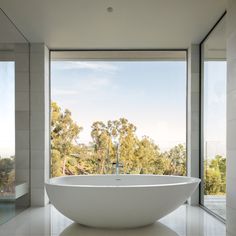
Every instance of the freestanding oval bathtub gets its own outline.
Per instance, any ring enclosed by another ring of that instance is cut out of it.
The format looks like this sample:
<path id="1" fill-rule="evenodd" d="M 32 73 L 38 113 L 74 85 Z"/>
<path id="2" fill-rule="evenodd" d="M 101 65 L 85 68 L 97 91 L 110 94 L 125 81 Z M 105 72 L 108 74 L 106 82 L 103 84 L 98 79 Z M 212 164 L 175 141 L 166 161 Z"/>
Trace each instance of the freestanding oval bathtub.
<path id="1" fill-rule="evenodd" d="M 196 178 L 171 176 L 147 175 L 93 175 L 81 176 L 67 176 L 52 178 L 46 184 L 46 189 L 51 203 L 63 214 L 74 221 L 87 226 L 107 228 L 130 228 L 144 226 L 153 223 L 174 210 L 187 200 L 198 186 L 200 180 Z"/>

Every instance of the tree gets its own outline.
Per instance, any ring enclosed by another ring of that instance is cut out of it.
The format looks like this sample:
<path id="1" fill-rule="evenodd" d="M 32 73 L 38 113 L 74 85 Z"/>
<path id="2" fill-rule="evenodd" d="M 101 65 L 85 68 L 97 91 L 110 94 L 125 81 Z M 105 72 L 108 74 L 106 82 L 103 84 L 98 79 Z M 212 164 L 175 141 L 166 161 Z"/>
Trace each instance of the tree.
<path id="1" fill-rule="evenodd" d="M 60 152 L 56 149 L 51 149 L 51 174 L 53 177 L 57 177 L 62 175 L 62 163 L 61 156 Z"/>
<path id="2" fill-rule="evenodd" d="M 0 158 L 0 192 L 7 193 L 13 193 L 14 191 L 15 173 L 14 164 L 15 166 L 15 158 Z"/>
<path id="3" fill-rule="evenodd" d="M 52 176 L 79 174 L 109 174 L 114 173 L 114 169 L 117 157 L 119 157 L 119 163 L 123 164 L 123 168 L 120 168 L 120 173 L 125 173 L 130 174 L 134 173 L 139 174 L 163 174 L 186 175 L 186 151 L 184 146 L 180 144 L 161 154 L 159 147 L 155 144 L 153 140 L 146 136 L 139 138 L 136 133 L 137 129 L 135 125 L 130 122 L 125 118 L 120 118 L 116 120 L 108 120 L 107 122 L 99 121 L 92 122 L 91 131 L 92 142 L 88 145 L 76 143 L 82 128 L 73 121 L 69 110 L 65 110 L 64 113 L 56 103 L 52 103 L 52 130 L 51 134 L 52 150 Z"/>
<path id="4" fill-rule="evenodd" d="M 133 124 L 128 122 L 128 120 L 124 118 L 119 118 L 121 119 L 111 121 L 110 119 L 106 124 L 101 121 L 93 122 L 91 136 L 93 140 L 94 144 L 94 150 L 96 155 L 97 165 L 98 166 L 97 171 L 99 173 L 112 173 L 113 163 L 116 162 L 116 156 L 119 155 L 119 160 L 123 165 L 123 171 L 126 173 L 131 173 L 133 169 L 133 165 L 135 157 L 135 151 L 137 139 L 135 132 L 137 128 Z"/>
<path id="5" fill-rule="evenodd" d="M 100 174 L 104 174 L 110 171 L 112 167 L 112 163 L 114 160 L 114 147 L 112 141 L 112 133 L 109 129 L 109 121 L 107 125 L 103 122 L 101 121 L 97 121 L 93 123 L 91 129 L 92 127 L 91 135 L 94 145 L 94 157 L 96 161 L 96 164 L 97 168 L 96 172 Z"/>
<path id="6" fill-rule="evenodd" d="M 135 163 L 138 171 L 136 172 L 139 174 L 163 174 L 164 170 L 164 166 L 163 159 L 162 159 L 159 147 L 155 144 L 153 140 L 146 136 L 145 136 L 140 140 L 138 142 L 138 147 L 136 150 L 135 156 L 137 156 L 137 159 Z"/>
<path id="7" fill-rule="evenodd" d="M 184 145 L 180 144 L 179 144 L 175 146 L 168 151 L 163 154 L 165 161 L 165 165 L 166 163 L 164 174 L 167 175 L 182 175 L 180 176 L 186 175 L 186 150 Z"/>
<path id="8" fill-rule="evenodd" d="M 212 168 L 205 168 L 204 188 L 204 194 L 207 195 L 214 195 L 219 194 L 221 187 L 221 175 L 219 170 Z"/>
<path id="9" fill-rule="evenodd" d="M 226 158 L 225 158 L 220 155 L 216 155 L 214 159 L 212 159 L 209 161 L 205 161 L 204 164 L 204 174 L 205 172 L 204 179 L 205 184 L 204 186 L 204 190 L 205 194 L 209 195 L 216 194 L 225 194 L 226 190 Z"/>
<path id="10" fill-rule="evenodd" d="M 124 118 L 120 118 L 120 119 L 112 121 L 108 121 L 108 126 L 113 140 L 117 140 L 117 145 L 119 146 L 114 148 L 116 148 L 116 155 L 119 155 L 120 162 L 123 166 L 123 172 L 126 173 L 134 173 L 136 172 L 135 168 L 135 164 L 137 157 L 136 158 L 135 153 L 137 146 L 136 126 L 131 123 L 126 119 Z"/>
<path id="11" fill-rule="evenodd" d="M 211 162 L 209 167 L 214 169 L 220 172 L 221 177 L 221 181 L 220 192 L 225 193 L 226 191 L 226 158 L 225 158 L 220 155 L 216 155 L 214 159 Z"/>
<path id="12" fill-rule="evenodd" d="M 52 163 L 58 162 L 59 158 L 61 162 L 62 160 L 62 170 L 60 170 L 62 175 L 66 175 L 66 169 L 67 159 L 73 154 L 74 146 L 79 136 L 79 134 L 82 130 L 82 126 L 81 128 L 76 122 L 74 122 L 71 116 L 71 112 L 67 109 L 63 112 L 59 106 L 54 102 L 52 102 L 51 107 L 51 135 Z M 52 174 L 54 177 L 54 173 L 57 177 L 58 176 L 60 172 L 59 172 L 58 168 L 53 165 L 52 166 Z"/>
<path id="13" fill-rule="evenodd" d="M 77 143 L 79 136 L 82 129 L 72 118 L 71 112 L 67 108 L 64 112 L 55 102 L 52 102 L 51 139 L 51 166 L 52 176 L 70 175 L 79 174 L 110 174 L 114 173 L 114 165 L 117 155 L 119 156 L 119 162 L 123 164 L 123 168 L 119 169 L 121 173 L 134 174 L 153 174 L 176 175 L 186 175 L 186 149 L 184 145 L 179 144 L 167 151 L 161 152 L 159 148 L 151 138 L 144 136 L 140 139 L 136 133 L 137 129 L 135 125 L 130 122 L 125 118 L 121 118 L 116 120 L 108 120 L 107 122 L 99 121 L 92 122 L 91 131 L 92 142 L 89 145 Z M 216 154 L 214 159 L 204 163 L 205 167 L 205 171 L 204 190 L 205 194 L 224 194 L 226 189 L 226 158 Z M 8 191 L 12 190 L 14 186 L 14 159 L 0 159 L 0 187 Z"/>

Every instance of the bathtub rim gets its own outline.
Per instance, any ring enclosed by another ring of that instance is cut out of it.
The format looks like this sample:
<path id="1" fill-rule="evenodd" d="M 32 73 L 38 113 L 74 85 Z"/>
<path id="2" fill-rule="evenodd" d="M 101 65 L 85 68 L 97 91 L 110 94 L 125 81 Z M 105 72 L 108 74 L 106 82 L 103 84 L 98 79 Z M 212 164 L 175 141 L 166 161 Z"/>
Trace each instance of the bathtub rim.
<path id="1" fill-rule="evenodd" d="M 90 175 L 71 175 L 55 177 L 51 178 L 47 181 L 45 181 L 45 186 L 69 187 L 84 188 L 144 188 L 163 187 L 178 186 L 183 185 L 196 184 L 198 185 L 201 181 L 201 179 L 194 177 L 182 176 L 168 175 L 164 175 L 144 174 L 118 174 L 120 175 L 112 174 L 92 174 Z M 77 177 L 84 178 L 89 176 L 94 177 L 102 177 L 106 176 L 119 178 L 119 176 L 146 176 L 157 177 L 161 177 L 172 178 L 170 177 L 178 178 L 187 179 L 191 181 L 179 182 L 175 183 L 155 184 L 147 184 L 137 185 L 133 184 L 127 185 L 96 185 L 88 184 L 84 185 L 78 184 L 69 184 L 55 183 L 51 183 L 52 180 L 59 179 Z"/>

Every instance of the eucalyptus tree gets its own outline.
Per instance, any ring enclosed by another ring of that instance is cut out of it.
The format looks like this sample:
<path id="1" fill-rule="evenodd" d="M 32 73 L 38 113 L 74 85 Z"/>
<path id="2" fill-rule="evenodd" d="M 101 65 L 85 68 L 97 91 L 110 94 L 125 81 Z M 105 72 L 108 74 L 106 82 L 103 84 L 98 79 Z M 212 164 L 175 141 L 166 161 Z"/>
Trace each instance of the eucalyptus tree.
<path id="1" fill-rule="evenodd" d="M 55 102 L 52 102 L 51 107 L 51 146 L 52 164 L 53 162 L 52 169 L 52 175 L 59 175 L 59 171 L 62 175 L 66 175 L 66 166 L 68 158 L 70 158 L 74 152 L 74 147 L 79 137 L 80 132 L 82 131 L 82 127 L 80 127 L 72 118 L 71 113 L 67 108 L 64 112 Z M 60 171 L 58 170 L 58 165 L 55 165 L 55 162 L 57 162 L 60 161 L 62 167 Z"/>

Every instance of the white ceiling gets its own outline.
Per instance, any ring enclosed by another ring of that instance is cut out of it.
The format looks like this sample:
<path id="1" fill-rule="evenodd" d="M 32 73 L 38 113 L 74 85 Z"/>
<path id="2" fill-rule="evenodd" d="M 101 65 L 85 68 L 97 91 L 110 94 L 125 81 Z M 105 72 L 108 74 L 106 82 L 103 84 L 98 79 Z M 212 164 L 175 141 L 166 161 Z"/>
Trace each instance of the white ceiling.
<path id="1" fill-rule="evenodd" d="M 226 9 L 226 0 L 10 0 L 0 0 L 0 6 L 19 28 L 30 42 L 45 42 L 50 48 L 57 49 L 90 49 L 111 48 L 115 49 L 124 48 L 187 48 L 190 43 L 199 43 Z M 106 8 L 111 6 L 114 9 L 112 13 L 107 12 Z"/>
<path id="2" fill-rule="evenodd" d="M 0 9 L 0 43 L 22 43 L 26 42 L 26 41 L 22 35 L 20 34 L 12 23 L 2 11 Z"/>

